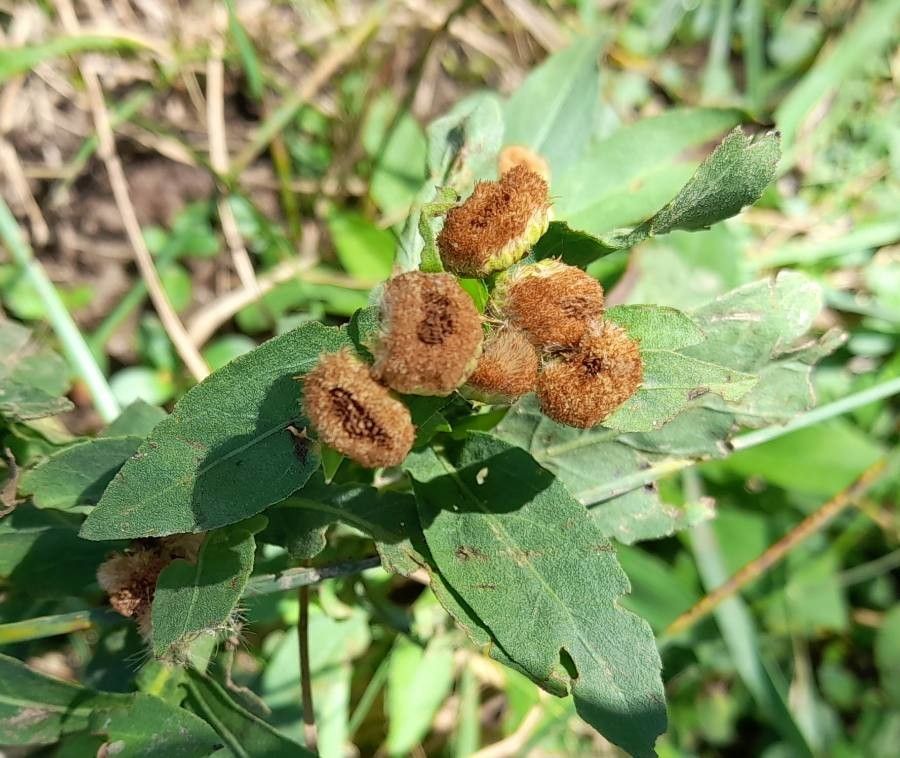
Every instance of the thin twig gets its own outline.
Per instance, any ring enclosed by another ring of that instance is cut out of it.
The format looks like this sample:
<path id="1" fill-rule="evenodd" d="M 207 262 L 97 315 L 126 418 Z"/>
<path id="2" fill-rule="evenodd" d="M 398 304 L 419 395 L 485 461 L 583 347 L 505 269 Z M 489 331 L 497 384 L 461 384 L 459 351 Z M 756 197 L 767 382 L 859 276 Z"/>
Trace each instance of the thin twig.
<path id="1" fill-rule="evenodd" d="M 209 374 L 208 366 L 188 336 L 163 287 L 151 255 L 144 240 L 134 206 L 131 200 L 126 176 L 115 147 L 115 140 L 99 77 L 95 69 L 88 60 L 79 65 L 88 95 L 98 139 L 98 152 L 107 170 L 113 195 L 142 277 L 146 281 L 151 300 L 168 335 L 185 365 L 198 382 Z M 79 33 L 79 24 L 70 0 L 56 0 L 56 7 L 67 33 L 74 34 Z"/>
<path id="2" fill-rule="evenodd" d="M 674 636 L 693 626 L 708 615 L 722 602 L 740 590 L 750 582 L 762 575 L 783 559 L 792 549 L 818 531 L 867 491 L 880 479 L 886 468 L 886 461 L 881 459 L 864 471 L 857 480 L 804 519 L 787 534 L 758 557 L 745 565 L 730 578 L 704 597 L 689 610 L 680 616 L 668 626 L 664 633 L 665 638 Z"/>
<path id="3" fill-rule="evenodd" d="M 207 85 L 206 100 L 210 163 L 218 177 L 225 176 L 229 169 L 229 160 L 224 109 L 224 38 L 222 33 L 217 32 L 212 41 L 207 66 Z M 230 251 L 235 270 L 244 288 L 258 293 L 258 286 L 252 262 L 244 244 L 233 210 L 226 196 L 222 195 L 217 199 L 217 207 L 223 233 Z"/>
<path id="4" fill-rule="evenodd" d="M 198 347 L 203 345 L 220 327 L 242 309 L 256 301 L 279 284 L 297 276 L 307 283 L 318 284 L 325 284 L 360 290 L 370 289 L 376 283 L 358 280 L 338 273 L 329 273 L 311 270 L 317 263 L 313 260 L 297 258 L 282 262 L 258 278 L 256 288 L 243 288 L 227 293 L 196 312 L 188 321 L 187 330 L 194 345 Z"/>
<path id="5" fill-rule="evenodd" d="M 301 586 L 298 591 L 299 604 L 298 633 L 302 710 L 306 746 L 312 751 L 316 751 L 317 741 L 317 736 L 313 704 L 309 652 L 309 586 Z"/>
<path id="6" fill-rule="evenodd" d="M 83 336 L 65 306 L 58 292 L 39 261 L 35 257 L 23 238 L 18 224 L 4 201 L 0 197 L 0 239 L 38 294 L 53 328 L 70 363 L 88 387 L 98 412 L 105 421 L 110 422 L 120 414 L 119 405 Z"/>

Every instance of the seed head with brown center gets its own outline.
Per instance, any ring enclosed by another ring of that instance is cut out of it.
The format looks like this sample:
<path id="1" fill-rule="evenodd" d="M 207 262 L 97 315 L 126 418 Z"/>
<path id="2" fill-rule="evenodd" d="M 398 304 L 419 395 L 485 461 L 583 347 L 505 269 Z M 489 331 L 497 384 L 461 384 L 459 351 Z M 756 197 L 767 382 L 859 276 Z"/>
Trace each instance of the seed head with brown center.
<path id="1" fill-rule="evenodd" d="M 443 263 L 447 269 L 463 276 L 481 277 L 507 268 L 522 258 L 547 229 L 550 217 L 549 187 L 542 177 L 522 164 L 516 164 L 497 181 L 477 183 L 473 193 L 465 202 L 449 211 L 437 241 Z"/>
<path id="2" fill-rule="evenodd" d="M 580 269 L 554 260 L 548 260 L 526 266 L 505 275 L 494 292 L 493 309 L 527 334 L 538 347 L 546 349 L 575 347 L 585 333 L 589 323 L 604 312 L 604 291 L 598 281 Z"/>
<path id="3" fill-rule="evenodd" d="M 538 379 L 538 394 L 543 413 L 557 422 L 580 428 L 590 428 L 601 422 L 635 393 L 643 380 L 643 365 L 638 344 L 616 325 L 601 322 L 591 326 L 575 349 L 557 356 L 544 367 Z"/>
<path id="4" fill-rule="evenodd" d="M 392 278 L 386 283 L 382 303 L 382 329 L 375 351 L 376 361 L 372 369 L 372 375 L 400 393 L 445 396 L 458 388 L 474 369 L 482 347 L 483 337 L 480 315 L 471 298 L 452 275 L 409 272 Z"/>
<path id="5" fill-rule="evenodd" d="M 393 466 L 401 464 L 412 446 L 415 432 L 408 409 L 370 376 L 368 367 L 346 349 L 336 353 L 323 355 L 316 366 L 304 379 L 303 408 L 322 441 L 353 460 L 368 468 Z"/>
<path id="6" fill-rule="evenodd" d="M 466 389 L 469 396 L 475 399 L 491 403 L 510 403 L 525 394 L 534 390 L 537 380 L 539 365 L 539 357 L 534 347 L 522 331 L 512 328 L 501 328 L 493 333 L 486 341 L 483 354 L 474 372 L 469 378 Z"/>

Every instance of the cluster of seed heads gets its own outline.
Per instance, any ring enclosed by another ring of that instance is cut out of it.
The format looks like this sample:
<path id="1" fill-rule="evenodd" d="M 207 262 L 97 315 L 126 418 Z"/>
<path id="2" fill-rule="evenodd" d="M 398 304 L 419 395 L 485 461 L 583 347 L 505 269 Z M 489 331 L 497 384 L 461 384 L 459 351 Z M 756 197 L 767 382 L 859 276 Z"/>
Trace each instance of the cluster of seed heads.
<path id="1" fill-rule="evenodd" d="M 503 405 L 536 390 L 544 414 L 561 423 L 583 428 L 595 426 L 632 395 L 642 381 L 642 363 L 638 346 L 622 329 L 604 321 L 604 293 L 600 284 L 580 269 L 552 260 L 529 264 L 518 264 L 548 228 L 551 209 L 545 162 L 522 148 L 507 148 L 501 157 L 502 176 L 498 181 L 478 183 L 469 199 L 449 211 L 436 241 L 446 273 L 409 272 L 392 277 L 385 286 L 381 304 L 381 327 L 372 347 L 374 364 L 369 366 L 349 349 L 323 356 L 304 379 L 303 408 L 321 441 L 368 468 L 400 465 L 414 444 L 415 430 L 408 409 L 394 394 L 445 396 L 459 389 L 470 399 Z M 455 276 L 484 277 L 499 272 L 485 320 Z"/>

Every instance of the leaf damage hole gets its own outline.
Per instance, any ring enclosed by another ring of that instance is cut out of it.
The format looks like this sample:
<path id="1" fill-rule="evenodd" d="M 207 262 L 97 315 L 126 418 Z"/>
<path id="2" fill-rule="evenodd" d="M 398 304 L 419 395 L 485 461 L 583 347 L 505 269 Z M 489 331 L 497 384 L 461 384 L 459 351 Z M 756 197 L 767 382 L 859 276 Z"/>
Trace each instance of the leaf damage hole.
<path id="1" fill-rule="evenodd" d="M 573 682 L 578 680 L 579 676 L 576 664 L 570 653 L 566 649 L 565 647 L 561 647 L 559 653 L 559 662 Z"/>

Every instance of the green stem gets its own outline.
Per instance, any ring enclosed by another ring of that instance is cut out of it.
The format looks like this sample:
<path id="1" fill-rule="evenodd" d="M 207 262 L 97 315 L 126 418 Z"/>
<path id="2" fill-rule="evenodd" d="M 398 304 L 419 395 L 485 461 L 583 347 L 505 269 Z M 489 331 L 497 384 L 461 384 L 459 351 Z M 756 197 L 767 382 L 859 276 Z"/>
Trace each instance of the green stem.
<path id="1" fill-rule="evenodd" d="M 732 450 L 739 451 L 753 447 L 859 408 L 876 401 L 900 394 L 900 378 L 896 378 L 801 414 L 785 425 L 768 427 L 740 435 L 731 440 Z M 666 459 L 626 477 L 587 490 L 580 495 L 580 499 L 589 507 L 653 482 L 665 475 L 677 472 L 695 465 L 698 461 L 692 458 Z"/>
<path id="2" fill-rule="evenodd" d="M 91 610 L 74 612 L 34 618 L 18 622 L 9 623 L 0 625 L 0 645 L 6 645 L 65 634 L 89 629 L 110 619 L 111 614 L 104 610 Z"/>
<path id="3" fill-rule="evenodd" d="M 761 84 L 765 71 L 764 38 L 764 24 L 761 0 L 744 0 L 740 13 L 739 20 L 743 45 L 743 57 L 745 77 L 745 89 L 747 100 L 755 111 L 759 110 L 761 106 Z"/>
<path id="4" fill-rule="evenodd" d="M 71 364 L 84 381 L 92 396 L 97 410 L 107 423 L 113 420 L 120 414 L 120 407 L 83 336 L 68 312 L 55 287 L 23 238 L 17 222 L 4 201 L 0 197 L 0 237 L 14 260 L 20 267 L 38 294 L 46 310 L 50 322 Z"/>

